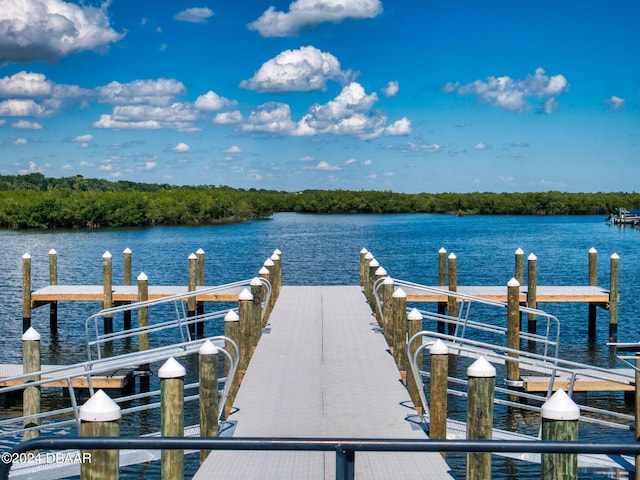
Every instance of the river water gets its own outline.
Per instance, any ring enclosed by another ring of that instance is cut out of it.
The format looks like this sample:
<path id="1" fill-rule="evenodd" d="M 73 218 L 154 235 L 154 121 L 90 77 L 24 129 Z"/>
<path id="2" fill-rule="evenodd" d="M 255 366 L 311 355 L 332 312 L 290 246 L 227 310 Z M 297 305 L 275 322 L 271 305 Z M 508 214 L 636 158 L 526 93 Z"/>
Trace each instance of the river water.
<path id="1" fill-rule="evenodd" d="M 593 247 L 598 250 L 598 284 L 608 289 L 610 257 L 614 252 L 620 256 L 620 297 L 618 342 L 638 342 L 637 314 L 640 302 L 636 295 L 640 286 L 640 230 L 610 226 L 599 216 L 551 216 L 529 217 L 503 216 L 456 216 L 417 214 L 391 215 L 309 215 L 280 213 L 267 220 L 228 225 L 189 227 L 158 227 L 142 229 L 24 231 L 1 231 L 0 268 L 0 363 L 21 363 L 21 318 L 22 254 L 29 253 L 32 258 L 32 285 L 34 290 L 48 284 L 48 253 L 51 248 L 58 252 L 58 284 L 102 284 L 102 254 L 108 250 L 113 256 L 113 276 L 115 285 L 122 282 L 122 251 L 127 247 L 133 251 L 133 277 L 144 271 L 151 285 L 187 284 L 188 255 L 201 248 L 205 251 L 205 284 L 210 285 L 226 283 L 255 276 L 265 259 L 278 247 L 283 253 L 284 284 L 289 285 L 358 284 L 359 251 L 365 246 L 392 277 L 429 285 L 437 284 L 437 252 L 442 247 L 457 256 L 459 285 L 505 285 L 514 275 L 514 252 L 519 248 L 538 257 L 538 285 L 586 285 L 588 281 L 588 250 Z M 542 308 L 559 318 L 561 324 L 560 357 L 610 367 L 622 367 L 608 346 L 608 313 L 599 309 L 596 339 L 587 342 L 587 307 L 583 304 L 543 304 Z M 48 331 L 48 307 L 34 309 L 32 323 L 42 336 L 43 363 L 56 364 L 85 359 L 84 340 L 84 319 L 101 308 L 96 302 L 59 305 L 59 333 L 52 339 Z M 518 478 L 522 473 L 512 474 L 510 465 L 498 478 Z M 617 438 L 632 441 L 632 432 L 617 433 Z M 603 402 L 623 403 L 620 397 L 604 397 Z M 131 478 L 144 477 L 152 472 L 132 473 Z"/>

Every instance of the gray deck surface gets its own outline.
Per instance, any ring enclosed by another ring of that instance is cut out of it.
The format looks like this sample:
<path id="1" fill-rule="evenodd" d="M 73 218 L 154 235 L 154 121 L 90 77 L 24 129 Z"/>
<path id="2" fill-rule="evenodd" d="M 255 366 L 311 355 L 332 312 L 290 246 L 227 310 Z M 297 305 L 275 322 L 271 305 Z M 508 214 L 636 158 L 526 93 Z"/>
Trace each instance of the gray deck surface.
<path id="1" fill-rule="evenodd" d="M 425 439 L 424 431 L 413 428 L 407 417 L 416 414 L 381 333 L 359 287 L 290 287 L 283 287 L 270 319 L 271 330 L 261 337 L 233 406 L 238 409 L 228 420 L 236 423 L 234 437 L 289 437 L 392 438 Z M 239 479 L 335 479 L 335 454 L 319 452 L 244 452 L 218 451 L 211 454 L 193 478 L 198 480 L 213 478 Z M 371 453 L 356 453 L 355 477 L 359 479 L 380 479 L 451 478 L 447 464 L 438 453 Z"/>

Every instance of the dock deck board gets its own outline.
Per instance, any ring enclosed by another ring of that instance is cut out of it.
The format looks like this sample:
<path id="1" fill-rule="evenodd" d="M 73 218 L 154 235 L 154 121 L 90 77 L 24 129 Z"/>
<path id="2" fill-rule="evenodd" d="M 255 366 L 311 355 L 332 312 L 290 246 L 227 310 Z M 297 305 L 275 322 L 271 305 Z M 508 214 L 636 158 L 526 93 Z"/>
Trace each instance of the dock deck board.
<path id="1" fill-rule="evenodd" d="M 283 287 L 270 319 L 271 329 L 260 340 L 234 403 L 235 411 L 228 419 L 235 423 L 234 437 L 323 437 L 396 439 L 401 438 L 426 439 L 422 429 L 414 429 L 406 417 L 416 415 L 407 392 L 400 382 L 400 375 L 359 287 L 288 287 Z M 241 452 L 221 451 L 212 453 L 194 476 L 195 480 L 212 478 L 249 479 L 279 479 L 284 478 L 335 479 L 335 454 L 319 452 Z M 438 453 L 362 453 L 356 453 L 355 478 L 375 479 L 452 478 L 447 464 Z"/>
<path id="2" fill-rule="evenodd" d="M 132 371 L 117 371 L 110 375 L 92 376 L 92 384 L 95 389 L 123 389 L 133 381 Z M 10 386 L 17 385 L 23 382 L 9 381 L 5 379 L 23 374 L 23 365 L 17 364 L 0 364 L 0 388 Z M 76 376 L 71 379 L 74 388 L 89 388 L 88 382 L 86 376 Z M 83 367 L 69 367 L 69 369 L 63 372 L 57 371 L 55 376 L 59 378 L 62 373 L 70 375 L 75 375 L 84 371 Z M 43 387 L 48 388 L 60 387 L 65 388 L 68 386 L 66 381 L 51 381 L 42 385 Z M 58 369 L 59 365 L 42 365 L 41 370 Z M 47 376 L 43 375 L 42 379 L 46 380 Z"/>
<path id="3" fill-rule="evenodd" d="M 600 303 L 605 304 L 609 302 L 609 291 L 601 287 L 595 286 L 537 286 L 536 293 L 536 299 L 538 303 L 560 302 L 593 303 Z M 457 293 L 484 298 L 490 300 L 507 302 L 507 285 L 502 286 L 457 286 Z M 422 291 L 418 289 L 402 286 L 407 294 L 407 302 L 447 302 L 447 295 Z M 527 286 L 523 285 L 520 290 L 520 302 L 524 303 L 527 299 Z M 441 288 L 433 285 L 434 289 Z"/>

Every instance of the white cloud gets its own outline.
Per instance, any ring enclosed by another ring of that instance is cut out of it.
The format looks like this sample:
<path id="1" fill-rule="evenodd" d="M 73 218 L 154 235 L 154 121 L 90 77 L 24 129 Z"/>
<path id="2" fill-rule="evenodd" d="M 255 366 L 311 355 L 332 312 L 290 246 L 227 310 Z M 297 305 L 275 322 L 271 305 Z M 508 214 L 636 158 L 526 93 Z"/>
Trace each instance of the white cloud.
<path id="1" fill-rule="evenodd" d="M 160 78 L 156 80 L 136 80 L 125 84 L 115 81 L 96 89 L 99 96 L 99 102 L 117 105 L 146 104 L 157 105 L 166 105 L 174 102 L 175 97 L 185 93 L 186 89 L 183 83 L 174 79 Z"/>
<path id="2" fill-rule="evenodd" d="M 306 155 L 308 156 L 299 157 L 299 161 L 304 162 L 310 162 L 315 160 L 315 157 Z"/>
<path id="3" fill-rule="evenodd" d="M 16 129 L 31 130 L 39 130 L 43 128 L 44 127 L 40 124 L 36 122 L 32 122 L 24 120 L 20 120 L 12 124 L 11 127 Z"/>
<path id="4" fill-rule="evenodd" d="M 177 102 L 171 105 L 165 106 L 139 105 L 119 105 L 114 108 L 112 114 L 103 114 L 98 121 L 92 125 L 96 128 L 119 129 L 160 129 L 164 128 L 182 131 L 194 131 L 198 130 L 192 123 L 199 118 L 198 112 L 193 109 L 191 105 Z"/>
<path id="5" fill-rule="evenodd" d="M 626 103 L 625 99 L 622 98 L 617 96 L 611 96 L 604 101 L 613 108 L 616 109 L 620 109 L 624 108 Z"/>
<path id="6" fill-rule="evenodd" d="M 174 16 L 175 20 L 188 22 L 193 23 L 207 23 L 209 18 L 213 16 L 214 12 L 210 9 L 205 7 L 203 8 L 193 7 L 195 8 L 189 8 L 180 12 Z"/>
<path id="7" fill-rule="evenodd" d="M 280 37 L 294 35 L 306 28 L 312 27 L 323 22 L 338 23 L 347 18 L 357 19 L 372 18 L 382 13 L 382 6 L 380 0 L 297 0 L 289 4 L 289 12 L 278 12 L 272 5 L 255 21 L 247 25 L 251 29 L 256 30 L 264 37 Z"/>
<path id="8" fill-rule="evenodd" d="M 47 114 L 44 107 L 43 107 L 32 100 L 27 100 L 11 99 L 0 102 L 0 116 L 23 117 L 41 117 Z"/>
<path id="9" fill-rule="evenodd" d="M 383 93 L 384 93 L 386 97 L 394 97 L 398 94 L 399 90 L 399 82 L 395 81 L 389 81 L 389 82 L 386 86 L 381 89 Z"/>
<path id="10" fill-rule="evenodd" d="M 243 130 L 250 132 L 259 132 L 281 134 L 290 134 L 294 130 L 295 126 L 291 119 L 291 113 L 289 105 L 277 102 L 270 102 L 259 106 L 251 112 L 250 116 L 247 121 L 243 126 Z"/>
<path id="11" fill-rule="evenodd" d="M 213 122 L 215 124 L 223 125 L 232 124 L 237 124 L 242 122 L 243 116 L 241 112 L 236 110 L 236 111 L 223 112 L 219 113 L 214 117 Z"/>
<path id="12" fill-rule="evenodd" d="M 492 146 L 488 144 L 482 143 L 484 142 L 480 142 L 473 146 L 473 148 L 476 150 L 484 150 L 492 148 Z"/>
<path id="13" fill-rule="evenodd" d="M 20 138 L 15 138 L 12 143 L 17 146 L 25 145 L 28 143 L 26 138 L 22 137 L 18 137 Z"/>
<path id="14" fill-rule="evenodd" d="M 322 161 L 317 164 L 317 165 L 309 167 L 304 167 L 307 169 L 319 170 L 328 171 L 338 171 L 342 169 L 339 165 L 330 165 L 328 162 Z"/>
<path id="15" fill-rule="evenodd" d="M 90 134 L 86 134 L 84 135 L 80 135 L 73 138 L 74 143 L 75 142 L 82 143 L 87 143 L 93 141 L 94 137 Z"/>
<path id="16" fill-rule="evenodd" d="M 9 77 L 0 78 L 0 97 L 17 99 L 15 98 L 47 97 L 53 93 L 53 83 L 47 80 L 45 75 L 31 72 L 22 71 Z"/>
<path id="17" fill-rule="evenodd" d="M 234 145 L 230 147 L 227 149 L 223 152 L 231 155 L 237 155 L 241 153 L 242 153 L 242 151 L 240 147 L 236 145 Z"/>
<path id="18" fill-rule="evenodd" d="M 218 94 L 212 91 L 210 91 L 203 95 L 199 96 L 196 100 L 194 105 L 197 109 L 207 111 L 214 111 L 219 110 L 237 105 L 236 101 L 227 99 L 218 95 Z"/>
<path id="19" fill-rule="evenodd" d="M 349 166 L 352 165 L 357 164 L 357 159 L 353 158 L 346 160 L 345 162 L 345 166 Z"/>
<path id="20" fill-rule="evenodd" d="M 398 120 L 391 125 L 390 125 L 385 128 L 385 132 L 387 135 L 396 136 L 409 135 L 412 131 L 411 125 L 411 121 L 405 117 L 401 118 L 403 119 Z"/>
<path id="21" fill-rule="evenodd" d="M 180 153 L 184 153 L 189 151 L 190 150 L 190 146 L 188 144 L 181 142 L 174 146 L 172 150 L 175 152 Z"/>
<path id="22" fill-rule="evenodd" d="M 3 1 L 0 10 L 0 66 L 10 62 L 27 63 L 42 61 L 52 63 L 69 54 L 87 50 L 98 50 L 120 40 L 124 36 L 111 28 L 106 10 L 110 2 L 104 2 L 100 8 L 80 5 L 59 0 L 14 0 Z"/>
<path id="23" fill-rule="evenodd" d="M 343 72 L 337 58 L 329 53 L 323 52 L 312 46 L 306 46 L 295 50 L 286 50 L 264 63 L 251 79 L 241 81 L 240 87 L 261 92 L 276 93 L 296 91 L 305 91 L 326 90 L 326 80 L 333 80 L 343 83 L 350 81 L 355 75 L 349 70 Z"/>
<path id="24" fill-rule="evenodd" d="M 525 80 L 515 80 L 508 76 L 496 77 L 488 77 L 486 82 L 479 80 L 463 85 L 457 82 L 445 84 L 444 91 L 448 93 L 457 92 L 461 94 L 468 94 L 475 95 L 483 102 L 512 111 L 525 111 L 531 108 L 528 99 L 532 97 L 544 100 L 538 111 L 542 113 L 552 113 L 557 107 L 556 97 L 569 90 L 569 83 L 563 75 L 547 76 L 543 68 L 538 68 L 533 75 L 529 74 Z"/>

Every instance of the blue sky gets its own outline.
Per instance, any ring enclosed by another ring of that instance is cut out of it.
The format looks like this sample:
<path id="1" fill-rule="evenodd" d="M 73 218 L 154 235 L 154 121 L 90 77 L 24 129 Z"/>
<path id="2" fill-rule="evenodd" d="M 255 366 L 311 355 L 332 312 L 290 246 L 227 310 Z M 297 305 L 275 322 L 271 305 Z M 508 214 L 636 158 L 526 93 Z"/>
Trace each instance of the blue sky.
<path id="1" fill-rule="evenodd" d="M 0 0 L 0 175 L 40 172 L 55 177 L 76 175 L 155 183 L 223 185 L 296 191 L 310 188 L 391 190 L 401 192 L 636 191 L 640 172 L 640 37 L 637 33 L 640 5 L 636 0 L 578 1 L 371 0 L 221 1 L 174 2 L 154 0 L 124 1 Z"/>

